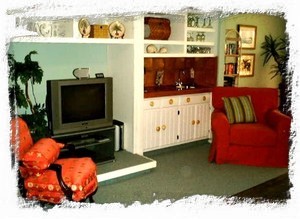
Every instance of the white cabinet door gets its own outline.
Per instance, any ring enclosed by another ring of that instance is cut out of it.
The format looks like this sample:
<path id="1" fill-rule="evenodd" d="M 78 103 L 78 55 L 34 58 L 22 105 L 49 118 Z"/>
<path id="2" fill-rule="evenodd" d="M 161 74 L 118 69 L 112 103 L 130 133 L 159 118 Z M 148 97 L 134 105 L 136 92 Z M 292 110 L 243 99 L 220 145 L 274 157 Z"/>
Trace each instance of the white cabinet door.
<path id="1" fill-rule="evenodd" d="M 161 124 L 160 128 L 161 136 L 161 146 L 173 144 L 176 142 L 177 142 L 178 128 L 178 111 L 177 107 L 168 107 L 170 108 L 162 109 L 161 112 Z"/>
<path id="2" fill-rule="evenodd" d="M 208 103 L 203 103 L 195 106 L 196 110 L 195 123 L 194 128 L 195 126 L 195 132 L 194 139 L 204 139 L 209 137 L 210 121 L 210 107 Z"/>
<path id="3" fill-rule="evenodd" d="M 160 130 L 161 122 L 161 114 L 160 109 L 153 109 L 149 110 L 145 110 L 144 113 L 144 122 L 145 120 L 144 127 L 144 151 L 147 151 L 151 149 L 155 149 L 155 148 L 159 147 L 160 143 L 161 134 Z"/>
<path id="4" fill-rule="evenodd" d="M 204 93 L 202 94 L 197 94 L 182 96 L 180 99 L 180 105 L 179 112 L 180 110 L 179 125 L 180 128 L 179 133 L 179 142 L 185 142 L 200 139 L 208 138 L 209 131 L 210 127 L 210 93 Z"/>
<path id="5" fill-rule="evenodd" d="M 147 151 L 155 149 L 162 148 L 165 146 L 173 144 L 177 141 L 178 129 L 178 99 L 179 98 L 175 97 L 159 98 L 148 99 L 144 101 L 144 151 Z"/>
<path id="6" fill-rule="evenodd" d="M 180 112 L 179 115 L 179 141 L 182 142 L 188 141 L 194 139 L 195 125 L 196 108 L 195 105 L 187 105 L 180 107 L 179 112 Z"/>

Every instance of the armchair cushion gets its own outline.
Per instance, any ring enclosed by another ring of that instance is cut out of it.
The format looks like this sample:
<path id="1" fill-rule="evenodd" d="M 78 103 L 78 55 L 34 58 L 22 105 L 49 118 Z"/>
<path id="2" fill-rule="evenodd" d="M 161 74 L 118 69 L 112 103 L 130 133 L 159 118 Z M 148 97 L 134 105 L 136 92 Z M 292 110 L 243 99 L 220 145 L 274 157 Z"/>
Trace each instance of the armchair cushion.
<path id="1" fill-rule="evenodd" d="M 23 163 L 24 166 L 30 169 L 42 170 L 48 168 L 50 164 L 54 162 L 58 157 L 60 152 L 60 150 L 64 145 L 60 143 L 58 143 L 54 140 L 50 138 L 42 138 L 33 145 L 24 155 L 21 159 Z"/>
<path id="2" fill-rule="evenodd" d="M 223 97 L 224 105 L 227 117 L 230 124 L 237 123 L 251 123 L 256 122 L 256 117 L 254 109 L 252 104 L 251 97 L 248 95 L 244 96 L 232 97 Z"/>
<path id="3" fill-rule="evenodd" d="M 224 102 L 222 98 L 224 97 L 228 97 L 241 96 L 250 95 L 252 101 L 256 116 L 257 122 L 266 123 L 266 113 L 273 109 L 277 109 L 279 104 L 278 101 L 279 100 L 278 95 L 278 89 L 272 88 L 261 88 L 239 87 L 215 87 L 212 91 L 212 104 L 215 109 L 221 110 L 225 112 Z"/>
<path id="4" fill-rule="evenodd" d="M 258 123 L 254 123 L 252 124 L 233 124 L 230 129 L 230 140 L 229 144 L 235 145 L 239 145 L 255 147 L 272 147 L 276 145 L 277 139 L 277 132 L 268 126 L 264 124 Z"/>
<path id="5" fill-rule="evenodd" d="M 62 166 L 62 174 L 63 180 L 68 187 L 73 191 L 72 200 L 79 201 L 85 198 L 96 190 L 98 185 L 96 173 L 96 166 L 92 159 L 88 157 L 81 158 L 73 158 L 59 159 L 54 163 Z M 45 201 L 53 203 L 61 203 L 65 196 L 58 181 L 57 176 L 55 171 L 47 169 L 40 175 L 32 175 L 25 179 L 25 187 L 27 190 L 27 197 L 31 199 L 36 199 Z"/>

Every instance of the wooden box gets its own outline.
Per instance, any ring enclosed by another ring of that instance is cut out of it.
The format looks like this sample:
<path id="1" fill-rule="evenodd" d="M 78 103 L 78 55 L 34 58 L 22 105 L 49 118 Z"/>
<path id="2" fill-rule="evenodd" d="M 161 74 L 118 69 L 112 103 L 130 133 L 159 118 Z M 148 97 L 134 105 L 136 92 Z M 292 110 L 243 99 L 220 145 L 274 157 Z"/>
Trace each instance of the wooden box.
<path id="1" fill-rule="evenodd" d="M 90 36 L 88 37 L 93 38 L 109 38 L 109 36 L 108 25 L 91 25 L 91 29 Z"/>

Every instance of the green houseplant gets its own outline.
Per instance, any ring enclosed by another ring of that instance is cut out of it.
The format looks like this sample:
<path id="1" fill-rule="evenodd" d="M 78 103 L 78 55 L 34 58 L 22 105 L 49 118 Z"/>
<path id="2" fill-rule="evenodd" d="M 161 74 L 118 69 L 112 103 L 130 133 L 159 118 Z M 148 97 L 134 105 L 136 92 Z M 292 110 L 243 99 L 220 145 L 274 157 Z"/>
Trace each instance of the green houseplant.
<path id="1" fill-rule="evenodd" d="M 38 53 L 35 51 L 30 51 L 25 57 L 23 62 L 19 62 L 15 60 L 14 55 L 8 53 L 9 79 L 9 97 L 11 112 L 14 116 L 18 114 L 18 109 L 23 107 L 26 109 L 29 107 L 31 114 L 20 115 L 27 123 L 32 133 L 34 140 L 36 140 L 42 137 L 47 135 L 47 131 L 46 110 L 44 104 L 38 104 L 35 97 L 34 90 L 34 84 L 40 84 L 42 80 L 43 76 L 43 71 L 40 66 L 38 62 L 31 59 L 31 56 Z M 23 91 L 21 85 L 25 86 Z"/>
<path id="2" fill-rule="evenodd" d="M 280 108 L 282 112 L 286 114 L 290 114 L 290 101 L 287 97 L 289 96 L 290 91 L 290 87 L 289 72 L 287 66 L 289 57 L 288 42 L 285 38 L 273 38 L 272 35 L 265 35 L 265 41 L 260 45 L 263 51 L 261 55 L 265 57 L 263 63 L 264 67 L 273 57 L 274 63 L 271 67 L 270 75 L 271 73 L 272 75 L 271 79 L 277 76 L 281 76 L 282 81 L 279 85 L 280 95 Z"/>

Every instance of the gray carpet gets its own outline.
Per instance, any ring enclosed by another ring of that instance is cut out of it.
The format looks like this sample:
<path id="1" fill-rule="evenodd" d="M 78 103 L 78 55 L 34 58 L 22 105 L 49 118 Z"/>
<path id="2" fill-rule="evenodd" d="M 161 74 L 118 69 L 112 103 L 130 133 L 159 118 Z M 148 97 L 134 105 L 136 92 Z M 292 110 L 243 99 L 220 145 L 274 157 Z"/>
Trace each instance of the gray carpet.
<path id="1" fill-rule="evenodd" d="M 102 204 L 107 203 L 120 203 L 126 205 L 130 205 L 137 200 L 143 204 L 149 204 L 156 200 L 161 201 L 167 199 L 173 201 L 197 194 L 202 195 L 225 196 L 229 196 L 259 184 L 289 171 L 287 168 L 269 168 L 234 165 L 224 164 L 226 165 L 218 165 L 208 162 L 209 143 L 201 141 L 187 144 L 183 146 L 145 154 L 149 157 L 157 161 L 157 167 L 150 171 L 128 178 L 128 177 L 109 184 L 99 184 L 99 188 L 97 193 L 94 197 L 96 203 Z"/>

